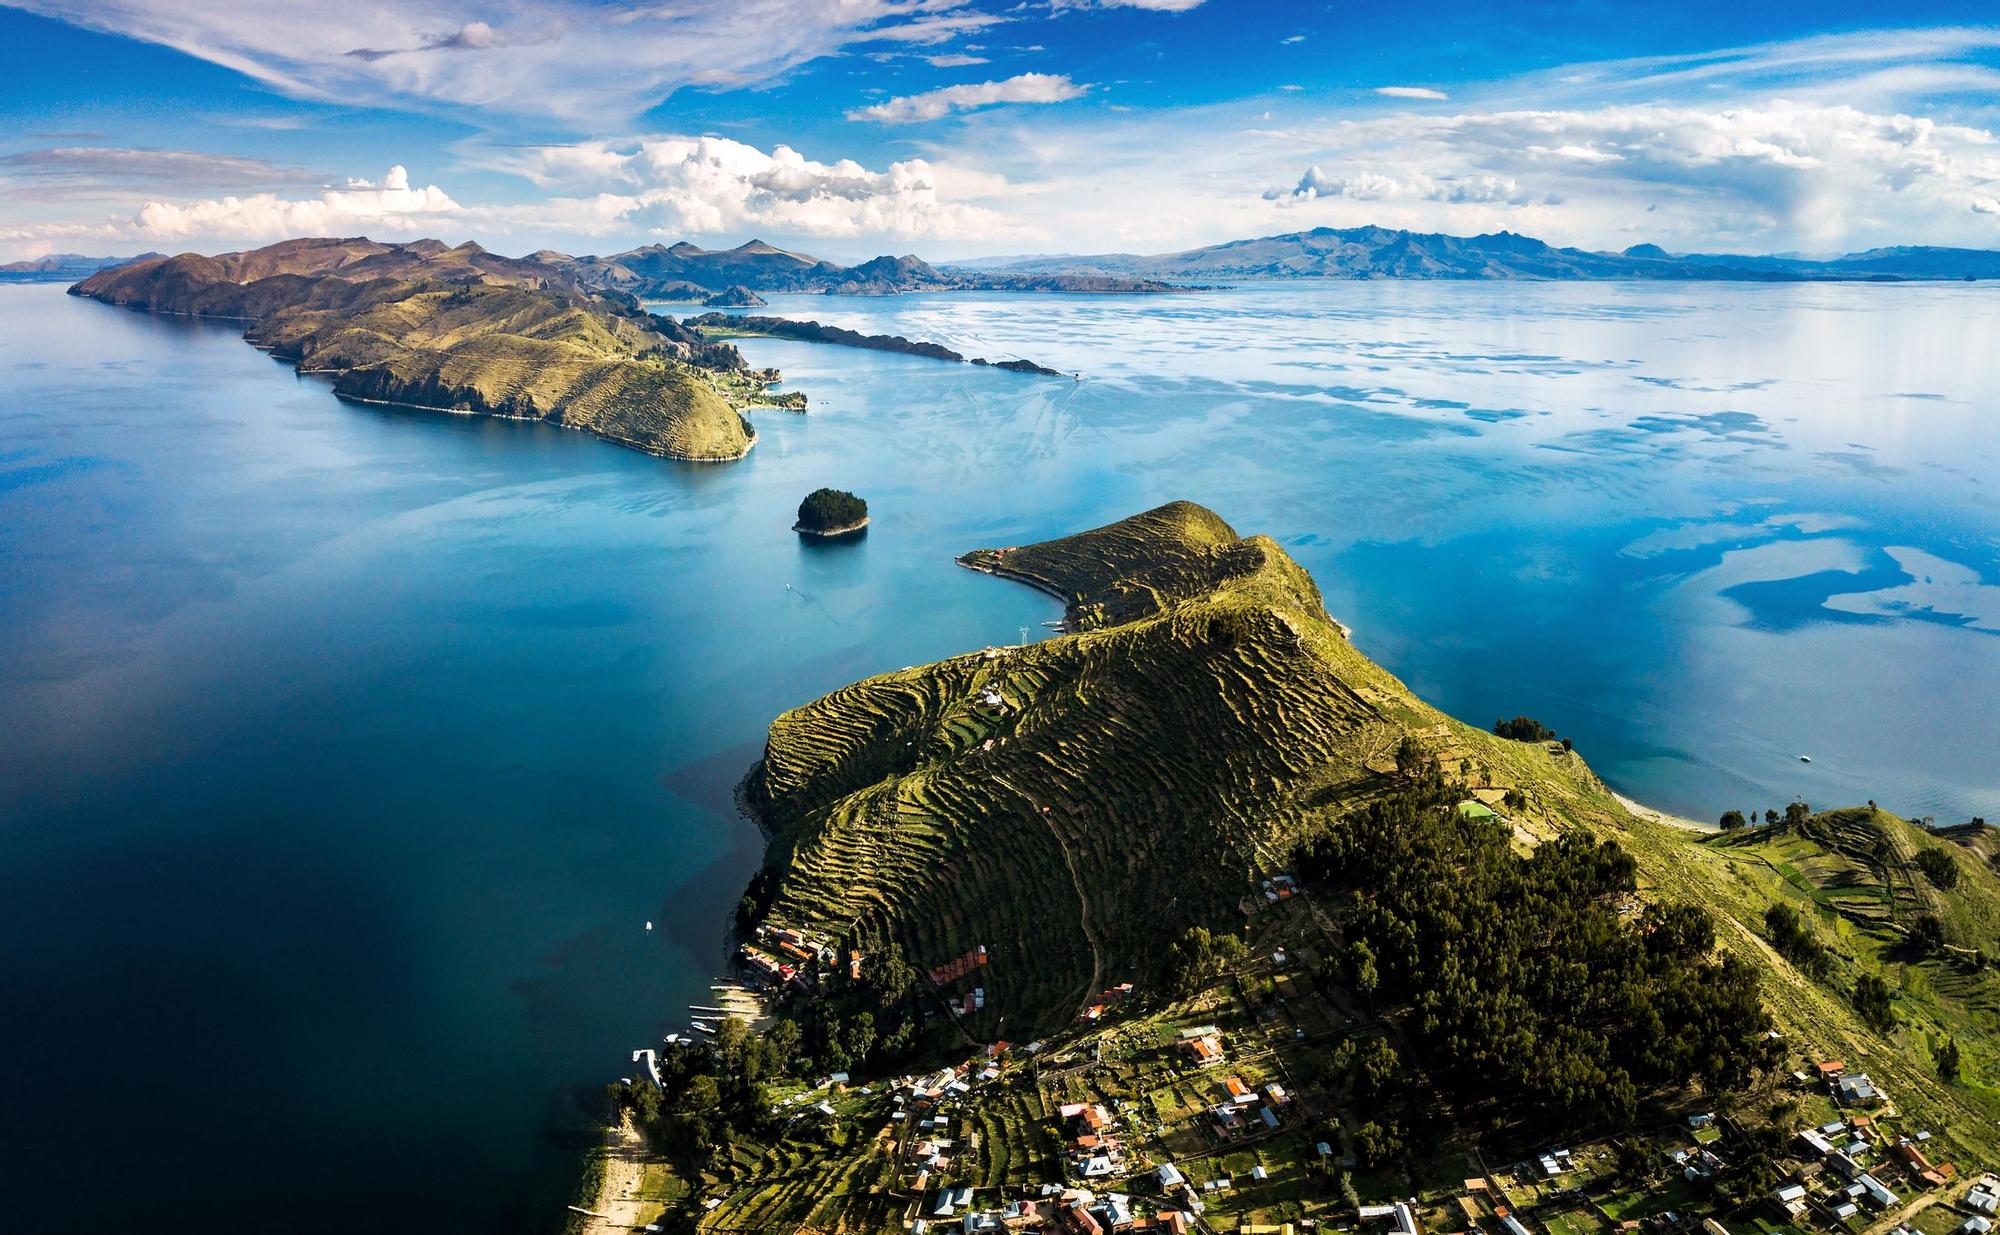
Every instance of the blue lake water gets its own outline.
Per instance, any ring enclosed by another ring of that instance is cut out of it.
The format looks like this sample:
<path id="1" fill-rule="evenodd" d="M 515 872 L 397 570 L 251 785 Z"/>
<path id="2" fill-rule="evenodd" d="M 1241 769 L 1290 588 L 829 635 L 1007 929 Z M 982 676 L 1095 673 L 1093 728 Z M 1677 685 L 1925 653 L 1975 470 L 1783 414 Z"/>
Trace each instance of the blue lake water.
<path id="1" fill-rule="evenodd" d="M 345 405 L 217 325 L 149 318 L 34 288 L 0 288 L 0 922 L 0 1047 L 0 1172 L 15 1230 L 71 1225 L 77 1198 L 111 1193 L 156 1230 L 351 1229 L 540 1230 L 561 1210 L 586 1094 L 699 1002 L 758 843 L 729 800 L 774 713 L 861 675 L 1016 637 L 1056 613 L 1047 598 L 953 567 L 957 551 L 1052 536 L 1185 496 L 1288 545 L 1365 649 L 1438 704 L 1477 722 L 1525 711 L 1564 731 L 1618 789 L 1683 814 L 1867 799 L 1945 823 L 2000 812 L 2000 298 L 1981 286 L 1783 287 L 1371 283 L 1270 286 L 1160 299 L 969 295 L 885 299 L 777 298 L 773 310 L 1081 371 L 1069 382 L 825 346 L 750 340 L 742 348 L 810 393 L 813 414 L 758 413 L 759 446 L 737 465 L 675 465 L 546 427 Z M 858 544 L 809 547 L 787 531 L 799 496 L 824 483 L 863 493 L 875 525 Z"/>

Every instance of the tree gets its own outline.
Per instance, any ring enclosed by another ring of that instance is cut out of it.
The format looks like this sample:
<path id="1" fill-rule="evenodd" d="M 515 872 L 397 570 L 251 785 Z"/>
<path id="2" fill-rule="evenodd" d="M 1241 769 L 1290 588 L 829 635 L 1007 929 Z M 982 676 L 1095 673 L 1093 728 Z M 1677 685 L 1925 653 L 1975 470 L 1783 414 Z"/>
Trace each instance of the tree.
<path id="1" fill-rule="evenodd" d="M 1374 997 L 1379 981 L 1375 955 L 1364 940 L 1357 939 L 1348 948 L 1348 966 L 1350 978 L 1355 990 L 1367 1000 L 1372 1014 L 1374 1003 Z"/>
<path id="2" fill-rule="evenodd" d="M 1768 908 L 1765 915 L 1765 925 L 1777 950 L 1795 965 L 1815 977 L 1824 977 L 1831 964 L 1830 957 L 1800 915 L 1789 905 L 1777 902 Z"/>
<path id="3" fill-rule="evenodd" d="M 802 501 L 798 510 L 797 528 L 804 531 L 827 531 L 851 527 L 866 519 L 868 514 L 866 502 L 849 491 L 821 488 L 811 493 Z"/>
<path id="4" fill-rule="evenodd" d="M 1362 1166 L 1372 1169 L 1390 1163 L 1400 1156 L 1403 1150 L 1403 1141 L 1400 1128 L 1393 1122 L 1381 1123 L 1371 1120 L 1356 1130 L 1352 1137 L 1352 1145 Z"/>
<path id="5" fill-rule="evenodd" d="M 1413 737 L 1405 736 L 1399 743 L 1395 752 L 1395 763 L 1398 776 L 1405 780 L 1414 780 L 1420 778 L 1428 771 L 1435 770 L 1435 760 L 1424 746 Z"/>
<path id="6" fill-rule="evenodd" d="M 1187 994 L 1199 990 L 1246 956 L 1247 950 L 1241 939 L 1229 934 L 1214 935 L 1206 927 L 1196 926 L 1190 928 L 1168 948 L 1167 957 L 1169 980 L 1178 993 Z"/>
<path id="7" fill-rule="evenodd" d="M 1886 1032 L 1894 1026 L 1896 1019 L 1891 993 L 1885 981 L 1877 974 L 1863 974 L 1857 980 L 1852 997 L 1853 1004 L 1865 1021 L 1880 1032 Z"/>
<path id="8" fill-rule="evenodd" d="M 1766 809 L 1764 813 L 1764 823 L 1768 826 L 1775 826 L 1780 823 L 1781 817 L 1777 811 L 1773 809 Z"/>
<path id="9" fill-rule="evenodd" d="M 1945 1084 L 1955 1084 L 1959 1081 L 1962 1061 L 1960 1049 L 1953 1038 L 1947 1038 L 1936 1050 L 1936 1065 L 1939 1077 Z"/>
<path id="10" fill-rule="evenodd" d="M 1356 944 L 1365 944 L 1377 970 L 1376 1001 L 1411 1011 L 1401 1026 L 1447 1103 L 1488 1103 L 1553 1130 L 1629 1127 L 1641 1093 L 1697 1083 L 1715 1093 L 1737 1088 L 1772 1061 L 1755 972 L 1738 958 L 1718 956 L 1711 919 L 1697 906 L 1655 906 L 1635 921 L 1620 911 L 1637 887 L 1637 863 L 1616 844 L 1573 831 L 1519 856 L 1506 832 L 1458 813 L 1464 788 L 1439 776 L 1403 783 L 1310 844 L 1314 870 L 1350 893 L 1342 970 L 1352 980 Z M 1356 1065 L 1357 1087 L 1366 1084 L 1367 1059 Z"/>
<path id="11" fill-rule="evenodd" d="M 1949 890 L 1957 886 L 1960 874 L 1958 866 L 1942 848 L 1933 846 L 1920 849 L 1915 858 L 1916 863 L 1930 882 L 1940 889 Z"/>
<path id="12" fill-rule="evenodd" d="M 1911 945 L 1926 954 L 1942 951 L 1947 941 L 1943 924 L 1937 916 L 1929 913 L 1920 913 L 1913 918 L 1907 935 Z"/>
<path id="13" fill-rule="evenodd" d="M 1545 742 L 1557 740 L 1558 734 L 1535 719 L 1522 715 L 1513 718 L 1496 720 L 1492 731 L 1498 736 L 1524 742 Z"/>
<path id="14" fill-rule="evenodd" d="M 877 1002 L 884 1008 L 890 1007 L 903 999 L 915 981 L 915 970 L 907 961 L 899 944 L 892 942 L 868 955 L 863 964 L 863 979 L 874 992 Z"/>
<path id="15" fill-rule="evenodd" d="M 1719 821 L 1719 826 L 1726 831 L 1738 830 L 1746 826 L 1746 818 L 1743 812 L 1739 810 L 1731 809 L 1722 814 Z"/>
<path id="16" fill-rule="evenodd" d="M 1810 807 L 1802 801 L 1796 799 L 1786 806 L 1783 816 L 1783 822 L 1786 827 L 1796 829 L 1810 817 Z"/>

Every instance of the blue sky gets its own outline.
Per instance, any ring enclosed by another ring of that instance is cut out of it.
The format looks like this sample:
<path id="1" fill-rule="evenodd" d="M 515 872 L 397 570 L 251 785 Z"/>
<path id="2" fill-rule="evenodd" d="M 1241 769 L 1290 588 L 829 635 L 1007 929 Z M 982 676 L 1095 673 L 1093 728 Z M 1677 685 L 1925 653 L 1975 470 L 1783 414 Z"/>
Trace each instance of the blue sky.
<path id="1" fill-rule="evenodd" d="M 1598 249 L 1652 241 L 1677 250 L 1830 252 L 1898 242 L 2000 246 L 2000 32 L 1991 3 L 1929 2 L 1916 25 L 1908 6 L 1847 2 L 1287 4 L 1221 0 L 739 0 L 729 3 L 540 0 L 301 3 L 291 0 L 30 0 L 0 10 L 0 255 L 234 248 L 303 233 L 475 239 L 501 250 L 613 251 L 660 240 L 732 245 L 752 235 L 835 257 L 1173 249 L 1300 228 L 1370 223 L 1466 233 L 1508 229 Z"/>

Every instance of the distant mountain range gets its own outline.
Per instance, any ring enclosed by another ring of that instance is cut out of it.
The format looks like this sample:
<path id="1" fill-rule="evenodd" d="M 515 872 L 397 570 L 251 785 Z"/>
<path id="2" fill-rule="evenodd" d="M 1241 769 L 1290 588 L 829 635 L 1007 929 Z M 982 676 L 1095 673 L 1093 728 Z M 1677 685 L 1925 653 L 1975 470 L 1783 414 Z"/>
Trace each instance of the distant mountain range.
<path id="1" fill-rule="evenodd" d="M 1160 293 L 1238 280 L 1303 279 L 1854 281 L 2000 279 L 2000 251 L 1924 246 L 1878 248 L 1829 259 L 1725 254 L 1672 254 L 1655 245 L 1637 245 L 1618 254 L 1559 247 L 1509 231 L 1468 237 L 1371 227 L 1320 228 L 1159 255 L 1111 254 L 1010 257 L 934 265 L 912 255 L 878 257 L 849 266 L 753 240 L 731 249 L 705 249 L 690 243 L 657 244 L 607 256 L 574 256 L 549 249 L 509 259 L 470 243 L 452 247 L 433 239 L 389 246 L 366 240 L 298 240 L 198 261 L 216 264 L 216 276 L 244 282 L 279 273 L 316 274 L 338 266 L 344 276 L 494 281 L 604 293 L 629 300 L 682 301 L 718 307 L 750 307 L 761 303 L 760 293 L 879 295 L 933 291 L 997 291 L 1120 294 Z M 0 266 L 0 281 L 76 281 L 102 270 L 158 259 L 159 253 L 124 259 L 63 254 Z"/>
<path id="2" fill-rule="evenodd" d="M 1768 281 L 1857 280 L 1946 280 L 2000 278 L 2000 251 L 1922 246 L 1880 248 L 1825 260 L 1778 256 L 1672 254 L 1655 245 L 1638 245 L 1616 254 L 1553 246 L 1510 231 L 1466 237 L 1371 227 L 1345 229 L 1320 228 L 1159 255 L 1108 254 L 1010 258 L 945 266 L 945 271 L 1001 276 L 1119 277 L 1167 282 L 1315 278 L 1356 279 L 1383 278 L 1487 280 L 1510 279 L 1566 280 L 1613 279 Z"/>
<path id="3" fill-rule="evenodd" d="M 625 293 L 644 299 L 707 302 L 715 295 L 731 291 L 878 295 L 922 291 L 989 290 L 1083 292 L 1121 294 L 1166 292 L 1170 286 L 1147 278 L 1105 273 L 1074 274 L 1061 270 L 1020 273 L 960 269 L 943 271 L 912 255 L 882 256 L 849 267 L 754 240 L 729 250 L 708 250 L 684 241 L 669 246 L 657 244 L 609 256 L 573 256 L 546 249 L 524 259 L 557 269 L 584 288 Z"/>
<path id="4" fill-rule="evenodd" d="M 101 270 L 161 257 L 160 253 L 150 252 L 134 257 L 95 257 L 76 254 L 54 254 L 39 258 L 0 264 L 0 282 L 68 282 L 82 279 Z"/>

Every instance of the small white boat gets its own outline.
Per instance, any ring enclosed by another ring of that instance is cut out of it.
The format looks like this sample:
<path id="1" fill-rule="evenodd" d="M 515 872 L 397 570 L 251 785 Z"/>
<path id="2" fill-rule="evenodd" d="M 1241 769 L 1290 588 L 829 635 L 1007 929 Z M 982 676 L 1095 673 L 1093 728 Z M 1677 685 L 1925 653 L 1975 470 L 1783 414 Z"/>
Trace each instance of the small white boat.
<path id="1" fill-rule="evenodd" d="M 1798 760 L 1803 763 L 1811 763 L 1812 761 L 1811 757 L 1807 755 L 1802 754 L 1798 756 Z"/>
<path id="2" fill-rule="evenodd" d="M 650 933 L 654 928 L 653 921 L 649 920 L 645 922 L 645 930 Z"/>

